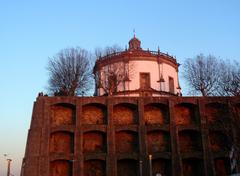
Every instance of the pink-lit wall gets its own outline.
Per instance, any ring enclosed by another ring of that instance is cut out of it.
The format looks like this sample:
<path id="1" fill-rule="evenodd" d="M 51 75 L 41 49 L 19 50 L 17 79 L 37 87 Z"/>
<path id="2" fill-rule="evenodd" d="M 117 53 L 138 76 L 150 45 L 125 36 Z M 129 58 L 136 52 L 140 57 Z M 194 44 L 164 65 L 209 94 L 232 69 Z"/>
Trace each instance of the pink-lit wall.
<path id="1" fill-rule="evenodd" d="M 169 87 L 169 77 L 172 77 L 174 81 L 174 94 L 180 93 L 180 89 L 178 89 L 179 85 L 178 78 L 178 70 L 174 67 L 173 66 L 163 62 L 160 64 L 153 58 L 143 58 L 139 57 L 133 59 L 129 61 L 130 77 L 129 75 L 130 80 L 129 82 L 125 82 L 125 90 L 136 90 L 140 88 L 140 73 L 149 73 L 150 75 L 150 84 L 151 88 L 156 89 L 154 90 L 161 91 L 170 92 Z M 118 87 L 117 91 L 124 91 L 123 84 L 119 84 Z M 160 83 L 159 81 L 162 74 L 163 79 L 164 78 L 165 82 L 161 83 L 161 87 L 160 88 Z M 104 94 L 104 90 L 100 88 L 99 91 L 99 95 L 103 95 Z M 133 94 L 130 95 L 132 96 L 139 96 L 138 92 Z M 129 96 L 129 93 L 124 95 Z M 104 75 L 102 75 L 102 78 L 104 78 Z M 152 96 L 156 96 L 158 95 L 154 95 Z"/>

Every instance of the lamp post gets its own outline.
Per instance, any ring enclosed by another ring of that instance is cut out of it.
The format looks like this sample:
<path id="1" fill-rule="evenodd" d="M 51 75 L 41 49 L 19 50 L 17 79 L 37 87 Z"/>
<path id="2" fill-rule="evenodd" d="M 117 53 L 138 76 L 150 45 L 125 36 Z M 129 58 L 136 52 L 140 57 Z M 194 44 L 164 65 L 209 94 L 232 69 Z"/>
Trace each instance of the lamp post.
<path id="1" fill-rule="evenodd" d="M 12 160 L 11 159 L 7 159 L 7 176 L 8 176 L 12 175 L 10 173 L 11 162 Z"/>
<path id="2" fill-rule="evenodd" d="M 7 158 L 9 155 L 8 154 L 4 154 L 5 159 L 6 158 L 7 164 L 7 176 L 13 176 L 11 173 L 11 163 L 12 159 L 8 158 Z"/>
<path id="3" fill-rule="evenodd" d="M 141 176 L 142 176 L 142 165 L 143 161 L 141 159 L 139 162 L 140 175 Z"/>
<path id="4" fill-rule="evenodd" d="M 152 176 L 152 155 L 149 155 L 149 176 Z"/>

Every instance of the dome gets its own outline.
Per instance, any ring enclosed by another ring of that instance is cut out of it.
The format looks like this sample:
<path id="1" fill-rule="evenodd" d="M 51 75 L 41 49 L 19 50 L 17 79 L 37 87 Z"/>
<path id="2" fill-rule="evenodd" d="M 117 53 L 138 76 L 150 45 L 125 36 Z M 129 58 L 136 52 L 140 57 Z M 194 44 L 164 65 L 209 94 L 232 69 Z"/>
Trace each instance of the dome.
<path id="1" fill-rule="evenodd" d="M 134 34 L 134 36 L 129 42 L 129 50 L 140 50 L 141 48 L 141 41 L 137 38 L 135 36 Z"/>

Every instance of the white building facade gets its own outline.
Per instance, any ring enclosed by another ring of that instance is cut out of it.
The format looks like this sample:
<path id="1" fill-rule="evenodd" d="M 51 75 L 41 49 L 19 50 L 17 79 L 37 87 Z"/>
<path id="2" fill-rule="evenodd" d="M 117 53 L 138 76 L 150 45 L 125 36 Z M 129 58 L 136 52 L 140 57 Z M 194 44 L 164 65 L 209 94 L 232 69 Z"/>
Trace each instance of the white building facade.
<path id="1" fill-rule="evenodd" d="M 159 51 L 155 51 L 143 50 L 141 47 L 141 41 L 134 36 L 129 42 L 129 48 L 124 51 L 120 52 L 115 52 L 109 55 L 98 58 L 95 65 L 94 70 L 95 77 L 96 83 L 95 95 L 98 96 L 108 95 L 119 96 L 181 96 L 181 89 L 179 83 L 178 73 L 178 69 L 179 65 L 174 57 Z"/>

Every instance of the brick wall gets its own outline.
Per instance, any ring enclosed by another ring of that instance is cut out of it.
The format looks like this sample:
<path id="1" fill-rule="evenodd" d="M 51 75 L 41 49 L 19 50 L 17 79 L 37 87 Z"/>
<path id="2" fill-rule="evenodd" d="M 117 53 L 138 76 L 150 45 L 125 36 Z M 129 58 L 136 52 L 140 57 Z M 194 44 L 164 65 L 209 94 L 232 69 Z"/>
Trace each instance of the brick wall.
<path id="1" fill-rule="evenodd" d="M 138 173 L 138 169 L 137 162 L 134 160 L 126 159 L 122 159 L 124 160 L 119 160 L 117 163 L 117 175 L 120 176 L 136 176 Z"/>
<path id="2" fill-rule="evenodd" d="M 53 127 L 58 126 L 65 125 L 69 125 L 74 124 L 75 118 L 75 112 L 74 108 L 68 105 L 60 104 L 51 107 L 51 124 Z"/>
<path id="3" fill-rule="evenodd" d="M 72 173 L 72 164 L 68 161 L 61 160 L 57 160 L 52 162 L 51 161 L 50 167 L 50 171 L 51 169 L 50 174 L 52 176 L 64 176 L 71 175 Z"/>
<path id="4" fill-rule="evenodd" d="M 139 175 L 140 171 L 145 175 L 149 175 L 150 167 L 149 154 L 152 154 L 152 170 L 154 174 L 159 173 L 167 175 L 179 176 L 194 175 L 224 175 L 229 174 L 230 167 L 228 146 L 224 147 L 230 135 L 234 141 L 236 135 L 231 128 L 228 135 L 224 129 L 225 128 L 218 123 L 219 119 L 234 117 L 232 115 L 239 116 L 240 108 L 240 97 L 176 97 L 133 97 L 129 98 L 121 97 L 47 97 L 39 96 L 35 104 L 31 125 L 28 136 L 25 157 L 23 161 L 22 170 L 23 176 L 93 176 L 97 175 L 101 176 L 105 175 L 110 176 L 135 176 Z"/>
<path id="5" fill-rule="evenodd" d="M 149 132 L 147 135 L 147 143 L 148 153 L 151 154 L 158 152 L 169 152 L 170 148 L 170 137 L 168 132 L 160 131 L 152 131 L 154 132 Z"/>
<path id="6" fill-rule="evenodd" d="M 106 175 L 106 171 L 105 170 L 106 166 L 104 162 L 100 160 L 87 160 L 89 161 L 85 161 L 84 164 L 84 176 L 104 176 Z"/>
<path id="7" fill-rule="evenodd" d="M 151 124 L 149 125 L 154 124 L 165 124 L 169 123 L 168 111 L 166 107 L 162 106 L 152 105 L 148 105 L 144 107 L 144 113 L 145 123 L 146 125 Z"/>
<path id="8" fill-rule="evenodd" d="M 83 107 L 82 122 L 84 124 L 106 124 L 106 111 L 103 107 L 96 105 L 92 104 L 94 105 L 87 105 Z"/>
<path id="9" fill-rule="evenodd" d="M 114 124 L 120 125 L 124 125 L 137 124 L 138 122 L 138 117 L 136 109 L 136 107 L 132 107 L 126 104 L 122 104 L 114 106 L 113 112 Z"/>
<path id="10" fill-rule="evenodd" d="M 50 139 L 50 153 L 73 153 L 74 151 L 74 147 L 73 134 L 72 134 L 68 132 L 54 132 L 56 133 L 52 133 Z"/>
<path id="11" fill-rule="evenodd" d="M 105 134 L 101 132 L 93 131 L 94 132 L 90 132 L 84 133 L 83 138 L 83 152 L 86 153 L 97 153 L 106 152 L 106 136 Z"/>
<path id="12" fill-rule="evenodd" d="M 138 142 L 138 138 L 137 133 L 132 132 L 128 131 L 121 131 L 116 133 L 116 152 L 121 153 L 127 153 L 138 152 L 138 146 L 139 148 Z"/>

